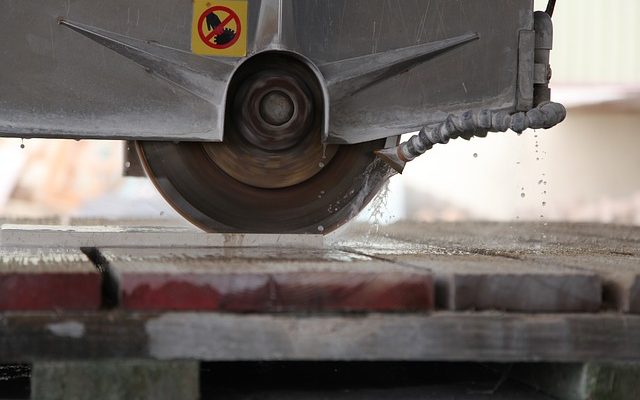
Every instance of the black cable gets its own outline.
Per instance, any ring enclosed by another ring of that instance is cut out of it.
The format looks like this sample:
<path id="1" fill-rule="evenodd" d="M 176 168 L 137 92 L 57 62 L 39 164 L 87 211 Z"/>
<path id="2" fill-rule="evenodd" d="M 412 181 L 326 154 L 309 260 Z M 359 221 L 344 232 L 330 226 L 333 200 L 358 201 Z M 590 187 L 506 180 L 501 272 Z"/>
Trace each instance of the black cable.
<path id="1" fill-rule="evenodd" d="M 553 15 L 556 3 L 556 0 L 549 0 L 547 7 L 545 12 L 550 16 L 552 17 Z"/>

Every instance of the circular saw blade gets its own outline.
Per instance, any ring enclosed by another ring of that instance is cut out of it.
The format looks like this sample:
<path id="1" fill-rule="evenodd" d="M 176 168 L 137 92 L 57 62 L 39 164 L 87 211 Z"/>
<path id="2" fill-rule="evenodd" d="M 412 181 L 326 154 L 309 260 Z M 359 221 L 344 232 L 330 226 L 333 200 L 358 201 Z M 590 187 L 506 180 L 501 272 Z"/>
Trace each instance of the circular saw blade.
<path id="1" fill-rule="evenodd" d="M 225 112 L 224 141 L 219 143 L 138 142 L 137 148 L 146 172 L 163 196 L 186 218 L 204 230 L 218 232 L 295 233 L 328 233 L 354 217 L 379 190 L 390 173 L 388 167 L 376 158 L 374 152 L 385 146 L 386 139 L 353 145 L 325 145 L 322 141 L 324 106 L 324 91 L 317 75 L 306 62 L 295 55 L 278 52 L 266 52 L 252 57 L 237 69 L 228 87 Z"/>
<path id="2" fill-rule="evenodd" d="M 208 232 L 261 233 L 329 233 L 357 215 L 379 190 L 391 174 L 390 169 L 375 157 L 374 152 L 384 145 L 383 140 L 355 145 L 340 145 L 330 162 L 318 173 L 303 182 L 277 189 L 256 187 L 237 180 L 223 171 L 211 158 L 211 152 L 205 148 L 212 144 L 159 142 L 137 142 L 136 146 L 143 165 L 148 175 L 163 197 L 182 215 L 193 224 Z"/>

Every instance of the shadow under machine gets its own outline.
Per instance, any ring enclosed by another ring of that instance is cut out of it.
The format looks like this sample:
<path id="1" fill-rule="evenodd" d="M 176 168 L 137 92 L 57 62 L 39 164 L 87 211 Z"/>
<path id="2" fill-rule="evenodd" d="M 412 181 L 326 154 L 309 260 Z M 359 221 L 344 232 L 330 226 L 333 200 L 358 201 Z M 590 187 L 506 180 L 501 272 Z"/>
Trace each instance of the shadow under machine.
<path id="1" fill-rule="evenodd" d="M 222 232 L 328 233 L 356 216 L 392 174 L 435 145 L 501 131 L 551 128 L 563 120 L 566 112 L 563 106 L 550 101 L 550 94 L 553 0 L 545 11 L 534 12 L 532 0 L 409 1 L 357 0 L 298 1 L 288 0 L 213 1 L 137 0 L 69 0 L 35 1 L 7 0 L 0 3 L 0 37 L 4 38 L 0 78 L 0 134 L 7 137 L 34 138 L 113 139 L 130 141 L 144 170 L 167 201 L 187 219 L 204 230 Z M 420 131 L 408 141 L 400 144 L 400 134 Z"/>

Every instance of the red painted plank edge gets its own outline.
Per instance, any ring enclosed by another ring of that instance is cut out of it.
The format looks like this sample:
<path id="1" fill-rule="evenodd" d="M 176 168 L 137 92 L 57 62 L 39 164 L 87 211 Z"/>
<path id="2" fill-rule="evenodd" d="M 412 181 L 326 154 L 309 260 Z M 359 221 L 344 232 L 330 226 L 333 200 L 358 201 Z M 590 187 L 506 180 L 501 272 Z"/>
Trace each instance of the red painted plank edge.
<path id="1" fill-rule="evenodd" d="M 432 311 L 434 306 L 433 280 L 429 274 L 310 272 L 304 273 L 261 274 L 164 274 L 122 273 L 119 277 L 121 292 L 121 307 L 130 310 L 221 311 L 234 312 L 330 312 L 334 311 L 371 312 L 401 312 Z"/>
<path id="2" fill-rule="evenodd" d="M 101 276 L 96 273 L 9 273 L 0 275 L 0 310 L 7 311 L 69 310 L 96 310 L 100 308 L 101 302 Z"/>

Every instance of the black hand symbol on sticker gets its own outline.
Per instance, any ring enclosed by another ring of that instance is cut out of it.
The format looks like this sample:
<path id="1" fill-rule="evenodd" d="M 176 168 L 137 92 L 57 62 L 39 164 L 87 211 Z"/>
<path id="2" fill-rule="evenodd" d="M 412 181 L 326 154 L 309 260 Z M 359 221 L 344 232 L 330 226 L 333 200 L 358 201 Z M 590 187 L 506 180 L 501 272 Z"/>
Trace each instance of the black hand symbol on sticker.
<path id="1" fill-rule="evenodd" d="M 211 12 L 206 18 L 207 27 L 209 31 L 214 31 L 215 36 L 214 40 L 215 44 L 220 45 L 224 45 L 230 42 L 234 39 L 236 34 L 234 30 L 225 27 L 225 25 L 215 13 Z M 228 23 L 229 19 L 226 20 Z"/>
<path id="2" fill-rule="evenodd" d="M 209 31 L 213 30 L 218 27 L 221 23 L 221 22 L 220 18 L 214 13 L 212 12 L 206 17 L 207 27 Z"/>

